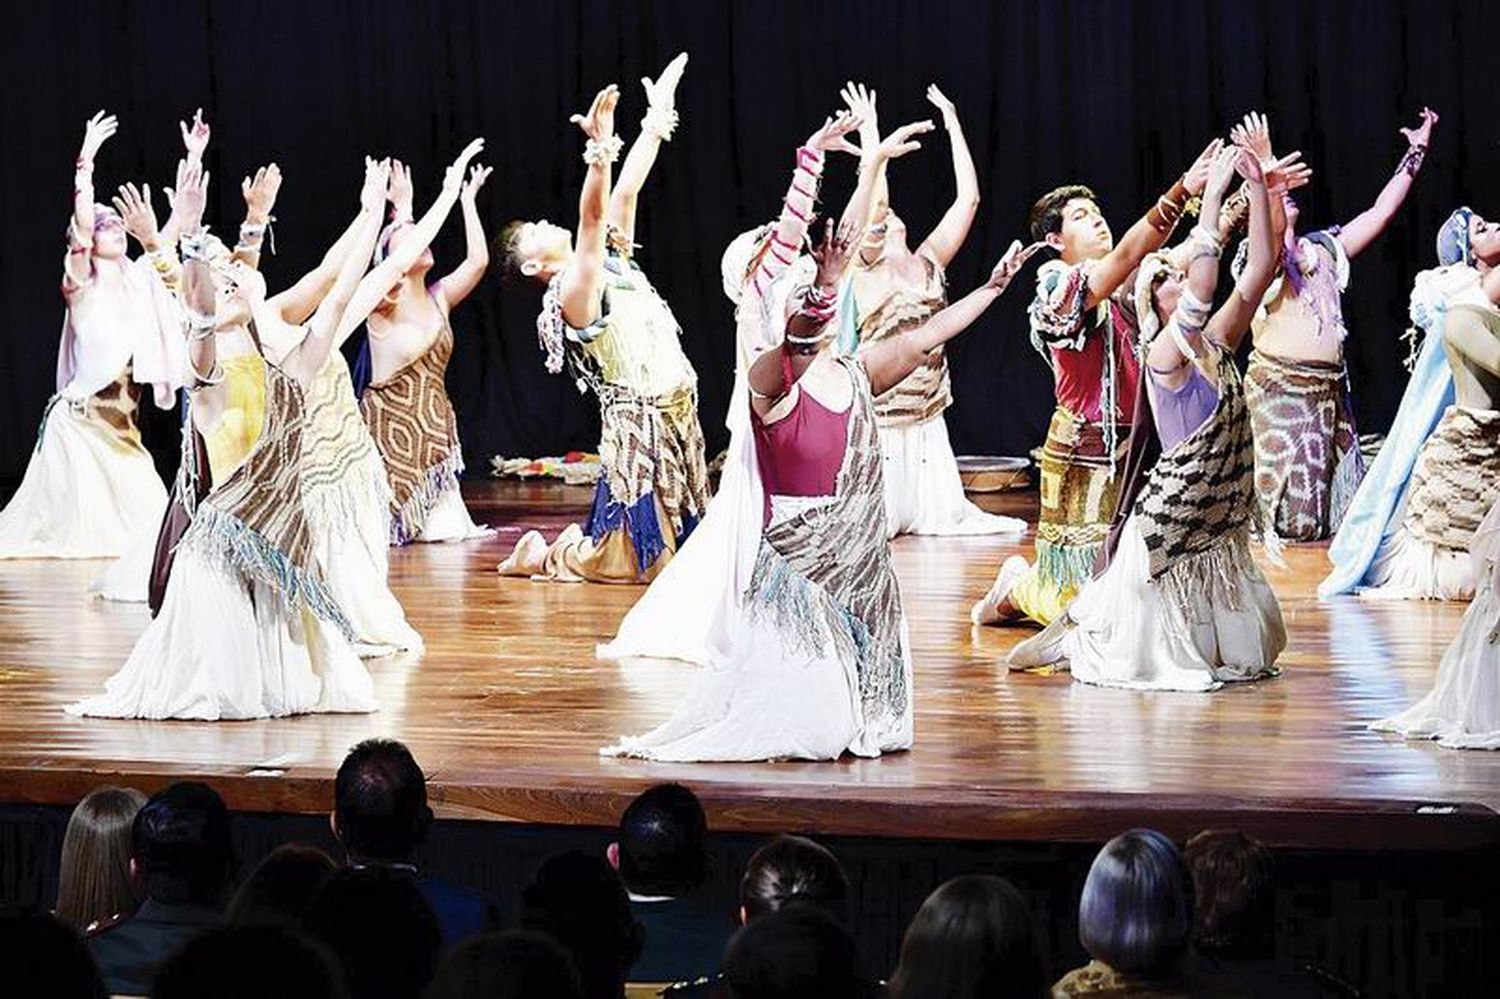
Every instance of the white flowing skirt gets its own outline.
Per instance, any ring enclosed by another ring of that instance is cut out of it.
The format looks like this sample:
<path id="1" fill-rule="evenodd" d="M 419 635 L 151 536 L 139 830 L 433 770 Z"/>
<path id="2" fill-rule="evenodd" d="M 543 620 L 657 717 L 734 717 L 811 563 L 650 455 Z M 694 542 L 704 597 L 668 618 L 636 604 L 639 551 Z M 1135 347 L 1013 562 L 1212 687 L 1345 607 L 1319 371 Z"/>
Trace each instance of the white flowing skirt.
<path id="1" fill-rule="evenodd" d="M 453 484 L 442 491 L 428 515 L 417 541 L 434 543 L 466 540 L 485 537 L 495 534 L 493 528 L 476 524 L 472 519 L 463 501 L 459 485 Z"/>
<path id="2" fill-rule="evenodd" d="M 1471 600 L 1475 591 L 1475 577 L 1469 553 L 1439 546 L 1414 536 L 1402 527 L 1382 541 L 1366 577 L 1370 585 L 1357 591 L 1361 598 L 1375 600 Z"/>
<path id="3" fill-rule="evenodd" d="M 32 453 L 22 483 L 0 515 L 0 558 L 114 558 L 123 554 L 142 534 L 157 531 L 167 502 L 167 493 L 145 448 L 128 442 L 77 413 L 66 400 L 59 400 L 48 412 L 38 448 Z"/>
<path id="4" fill-rule="evenodd" d="M 161 611 L 141 636 L 123 667 L 106 682 L 105 693 L 67 707 L 68 714 L 123 718 L 220 720 L 274 717 L 314 712 L 369 712 L 376 709 L 372 678 L 339 630 L 306 610 L 291 610 L 274 589 L 207 562 L 192 547 L 182 547 L 177 554 Z"/>
<path id="5" fill-rule="evenodd" d="M 1144 690 L 1209 691 L 1227 682 L 1258 679 L 1276 673 L 1274 663 L 1286 645 L 1286 633 L 1277 598 L 1256 563 L 1247 557 L 1234 563 L 1230 579 L 1212 572 L 1193 590 L 1185 607 L 1169 598 L 1166 588 L 1150 580 L 1148 548 L 1132 514 L 1124 526 L 1117 551 L 1106 572 L 1088 583 L 1079 593 L 1064 616 L 1011 652 L 1010 665 L 1021 669 L 1066 660 L 1075 679 L 1090 684 Z"/>
<path id="6" fill-rule="evenodd" d="M 158 524 L 139 534 L 124 555 L 112 562 L 91 585 L 91 592 L 100 598 L 111 601 L 144 603 L 148 601 L 150 573 L 155 559 L 156 544 L 162 527 Z"/>
<path id="7" fill-rule="evenodd" d="M 883 473 L 889 537 L 905 534 L 934 535 L 970 535 L 1026 532 L 1026 523 L 1020 519 L 987 513 L 966 498 L 944 418 L 941 414 L 928 421 L 912 425 L 878 428 L 884 461 Z"/>

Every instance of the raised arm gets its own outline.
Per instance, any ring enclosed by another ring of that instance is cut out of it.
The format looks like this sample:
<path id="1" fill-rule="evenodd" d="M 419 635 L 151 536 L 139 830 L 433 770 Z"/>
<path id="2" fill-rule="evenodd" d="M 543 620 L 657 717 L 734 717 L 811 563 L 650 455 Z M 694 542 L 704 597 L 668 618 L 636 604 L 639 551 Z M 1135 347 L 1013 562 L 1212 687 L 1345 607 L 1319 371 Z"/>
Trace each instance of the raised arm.
<path id="1" fill-rule="evenodd" d="M 186 219 L 178 210 L 175 193 L 183 188 L 185 171 L 196 167 L 202 173 L 203 156 L 211 137 L 211 129 L 203 119 L 202 108 L 197 108 L 191 123 L 181 120 L 179 124 L 185 153 L 183 159 L 179 161 L 176 187 L 168 190 L 168 202 L 172 210 L 166 224 L 161 230 L 163 242 L 174 243 L 183 232 L 193 231 L 195 226 L 186 224 Z"/>
<path id="2" fill-rule="evenodd" d="M 656 160 L 662 142 L 670 141 L 678 122 L 678 116 L 675 106 L 675 94 L 688 61 L 687 52 L 678 54 L 665 68 L 655 81 L 643 77 L 641 81 L 647 97 L 648 109 L 641 123 L 640 131 L 622 166 L 609 199 L 608 222 L 620 231 L 628 242 L 633 240 L 639 195 Z"/>
<path id="3" fill-rule="evenodd" d="M 132 182 L 119 187 L 112 203 L 123 220 L 127 232 L 141 245 L 159 278 L 170 291 L 177 292 L 181 270 L 175 246 L 164 241 L 158 228 L 149 185 L 138 190 Z"/>
<path id="4" fill-rule="evenodd" d="M 1085 302 L 1086 308 L 1092 308 L 1112 294 L 1127 280 L 1147 254 L 1160 248 L 1166 241 L 1186 207 L 1188 200 L 1202 192 L 1209 168 L 1222 145 L 1221 140 L 1215 138 L 1204 150 L 1179 180 L 1157 202 L 1146 214 L 1131 227 L 1109 253 L 1097 261 L 1088 276 L 1089 290 Z"/>
<path id="5" fill-rule="evenodd" d="M 222 389 L 216 389 L 223 382 L 222 371 L 218 368 L 216 344 L 216 293 L 213 276 L 207 257 L 207 233 L 199 227 L 185 233 L 181 239 L 183 266 L 181 291 L 186 321 L 184 331 L 188 340 L 188 357 L 192 379 L 189 388 L 194 394 L 194 417 L 200 426 L 212 426 L 217 417 L 217 407 L 222 401 Z M 210 390 L 202 399 L 205 410 L 199 413 L 199 395 L 204 390 Z"/>
<path id="6" fill-rule="evenodd" d="M 1269 174 L 1264 172 L 1258 157 L 1250 150 L 1235 162 L 1236 169 L 1246 181 L 1249 204 L 1249 249 L 1247 262 L 1236 283 L 1235 291 L 1213 315 L 1203 333 L 1206 338 L 1232 351 L 1236 349 L 1249 328 L 1251 320 L 1274 276 L 1279 262 L 1281 241 L 1272 216 L 1272 201 L 1279 201 L 1285 183 L 1278 173 L 1282 167 L 1295 165 L 1295 152 L 1273 164 Z"/>
<path id="7" fill-rule="evenodd" d="M 272 296 L 269 301 L 285 322 L 296 325 L 307 321 L 332 286 L 343 264 L 351 253 L 369 212 L 374 211 L 379 218 L 384 206 L 384 202 L 367 207 L 362 197 L 359 210 L 346 228 L 325 253 L 319 264 L 290 287 Z M 395 191 L 398 163 L 394 160 L 391 165 L 391 190 Z"/>
<path id="8" fill-rule="evenodd" d="M 73 208 L 68 234 L 68 245 L 64 261 L 64 292 L 70 292 L 88 284 L 92 277 L 92 265 L 94 214 L 94 195 L 93 174 L 95 158 L 101 146 L 116 133 L 118 126 L 117 119 L 101 110 L 87 121 L 83 141 L 75 165 Z"/>
<path id="9" fill-rule="evenodd" d="M 368 316 L 433 240 L 458 198 L 465 171 L 470 161 L 483 149 L 484 139 L 474 139 L 447 169 L 442 190 L 424 216 L 414 224 L 413 233 L 400 241 L 399 246 L 360 280 L 356 275 L 356 287 L 349 298 L 333 313 L 337 323 L 335 345 L 341 345 Z M 361 202 L 373 217 L 361 222 L 363 228 L 373 224 L 378 238 L 380 227 L 380 207 L 385 201 L 390 166 L 367 159 L 366 182 Z M 361 273 L 373 250 L 374 240 L 364 247 L 362 227 L 349 256 Z M 347 260 L 338 273 L 341 279 L 349 265 Z M 372 188 L 374 174 L 379 176 L 379 188 Z"/>
<path id="10" fill-rule="evenodd" d="M 470 168 L 468 178 L 462 186 L 459 198 L 464 223 L 466 246 L 466 258 L 451 272 L 438 281 L 432 292 L 439 298 L 445 311 L 449 311 L 467 297 L 480 282 L 489 263 L 489 251 L 476 203 L 477 194 L 492 172 L 491 168 L 476 164 Z"/>
<path id="11" fill-rule="evenodd" d="M 1351 259 L 1359 254 L 1385 230 L 1403 203 L 1423 162 L 1433 125 L 1440 119 L 1436 112 L 1424 106 L 1421 113 L 1421 120 L 1416 128 L 1401 128 L 1401 132 L 1408 142 L 1408 147 L 1395 172 L 1380 193 L 1373 205 L 1345 224 L 1336 236 Z"/>
<path id="12" fill-rule="evenodd" d="M 588 167 L 580 195 L 579 220 L 573 256 L 562 278 L 560 296 L 564 321 L 576 329 L 583 329 L 597 320 L 600 314 L 607 232 L 606 218 L 610 197 L 611 167 L 623 143 L 614 133 L 614 113 L 619 97 L 616 85 L 608 85 L 596 95 L 586 115 L 573 115 L 570 120 L 579 126 L 587 137 L 584 159 Z"/>
<path id="13" fill-rule="evenodd" d="M 857 121 L 862 154 L 867 154 L 878 146 L 881 140 L 879 128 L 877 92 L 860 83 L 848 81 L 839 93 L 845 102 L 848 113 Z M 866 223 L 880 204 L 889 204 L 889 193 L 887 173 L 888 161 L 882 161 L 875 170 L 872 179 L 873 184 Z"/>
<path id="14" fill-rule="evenodd" d="M 1025 247 L 1017 240 L 1010 245 L 985 284 L 937 313 L 916 328 L 900 336 L 875 344 L 860 354 L 870 380 L 872 393 L 879 395 L 897 384 L 926 362 L 930 352 L 967 329 L 1003 292 L 1027 260 L 1047 244 L 1038 242 Z"/>
<path id="15" fill-rule="evenodd" d="M 246 214 L 240 227 L 238 240 L 234 250 L 234 258 L 258 269 L 261 251 L 268 227 L 273 220 L 271 215 L 282 181 L 281 171 L 274 162 L 258 169 L 253 177 L 245 177 L 242 181 L 241 189 L 246 208 Z"/>
<path id="16" fill-rule="evenodd" d="M 955 184 L 955 198 L 937 225 L 920 246 L 918 252 L 929 257 L 945 268 L 960 249 L 967 237 L 980 204 L 980 189 L 972 155 L 954 104 L 933 83 L 927 90 L 927 99 L 940 110 L 945 128 L 949 135 Z"/>

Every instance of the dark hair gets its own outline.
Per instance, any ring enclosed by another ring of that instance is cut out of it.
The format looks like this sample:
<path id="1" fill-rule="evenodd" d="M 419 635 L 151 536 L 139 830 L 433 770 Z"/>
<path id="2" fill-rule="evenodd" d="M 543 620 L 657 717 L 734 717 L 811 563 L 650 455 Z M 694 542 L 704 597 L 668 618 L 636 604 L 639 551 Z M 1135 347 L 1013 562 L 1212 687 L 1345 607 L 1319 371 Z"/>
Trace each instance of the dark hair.
<path id="1" fill-rule="evenodd" d="M 233 925 L 295 926 L 309 901 L 336 866 L 332 859 L 319 848 L 289 843 L 272 851 L 245 879 L 231 901 L 226 920 Z"/>
<path id="2" fill-rule="evenodd" d="M 527 222 L 514 218 L 503 225 L 492 240 L 490 248 L 491 256 L 500 262 L 499 272 L 503 284 L 515 284 L 525 277 L 521 267 L 519 252 L 519 243 L 521 232 Z"/>
<path id="3" fill-rule="evenodd" d="M 855 944 L 848 930 L 830 915 L 815 906 L 795 903 L 742 927 L 729 941 L 724 958 L 724 976 L 734 999 L 854 999 L 868 990 L 855 971 Z"/>
<path id="4" fill-rule="evenodd" d="M 604 859 L 575 851 L 547 857 L 523 893 L 522 927 L 546 934 L 563 946 L 574 960 L 587 999 L 618 999 L 630 969 L 641 952 L 644 941 L 643 929 L 633 919 L 626 891 L 616 872 Z"/>
<path id="5" fill-rule="evenodd" d="M 523 931 L 508 931 L 478 935 L 463 943 L 443 961 L 424 999 L 532 999 L 539 996 L 548 999 L 583 999 L 584 993 L 577 971 L 567 951 L 549 937 L 539 933 Z"/>
<path id="6" fill-rule="evenodd" d="M 27 967 L 32 968 L 34 988 L 51 999 L 108 999 L 109 992 L 94 960 L 78 931 L 45 912 L 7 908 L 0 912 L 0 965 L 9 969 L 7 977 L 16 983 L 11 986 L 19 989 Z"/>
<path id="7" fill-rule="evenodd" d="M 1192 896 L 1187 872 L 1177 847 L 1165 835 L 1150 829 L 1135 829 L 1118 836 L 1105 845 L 1092 864 L 1083 889 L 1079 909 L 1079 938 L 1085 950 L 1094 958 L 1125 975 L 1157 976 L 1169 972 L 1187 949 L 1192 926 Z"/>
<path id="8" fill-rule="evenodd" d="M 394 868 L 378 867 L 340 869 L 329 875 L 309 902 L 301 920 L 302 930 L 328 947 L 340 965 L 350 994 L 358 999 L 414 999 L 422 994 L 437 966 L 441 945 L 439 923 L 410 875 Z"/>
<path id="9" fill-rule="evenodd" d="M 266 926 L 250 927 L 215 927 L 189 941 L 158 969 L 151 992 L 152 999 L 198 999 L 208 995 L 220 999 L 263 999 L 268 996 L 290 999 L 337 999 L 347 994 L 336 963 L 326 950 L 287 928 Z"/>
<path id="10" fill-rule="evenodd" d="M 890 999 L 1002 999 L 1006 997 L 1046 999 L 1049 984 L 1039 935 L 1023 897 L 1010 883 L 996 876 L 972 875 L 951 879 L 927 897 L 904 935 L 898 966 L 885 992 Z"/>
<path id="11" fill-rule="evenodd" d="M 133 911 L 138 901 L 130 870 L 134 820 L 147 797 L 135 789 L 105 786 L 93 790 L 81 800 L 71 813 L 63 840 L 55 916 L 78 931 L 86 930 L 94 922 Z"/>
<path id="12" fill-rule="evenodd" d="M 220 902 L 229 875 L 232 858 L 229 813 L 220 796 L 204 783 L 179 781 L 152 796 L 135 816 L 132 829 L 132 851 L 146 896 L 160 901 L 212 905 Z"/>
<path id="13" fill-rule="evenodd" d="M 706 877 L 707 859 L 705 845 L 707 826 L 703 809 L 693 792 L 680 784 L 670 783 L 652 787 L 638 796 L 625 810 L 618 831 L 619 866 L 620 874 L 628 888 L 643 894 L 671 896 L 686 894 L 699 886 Z"/>
<path id="14" fill-rule="evenodd" d="M 1183 852 L 1193 885 L 1196 917 L 1196 943 L 1200 949 L 1220 957 L 1266 957 L 1274 954 L 1275 862 L 1269 850 L 1260 842 L 1237 831 L 1212 830 L 1201 832 L 1188 841 Z"/>
<path id="15" fill-rule="evenodd" d="M 1097 196 L 1092 189 L 1084 185 L 1072 184 L 1056 188 L 1043 195 L 1032 205 L 1027 217 L 1026 226 L 1033 242 L 1044 241 L 1048 235 L 1060 232 L 1063 224 L 1063 212 L 1068 202 L 1081 199 L 1097 203 Z"/>
<path id="16" fill-rule="evenodd" d="M 406 860 L 423 839 L 432 820 L 432 813 L 427 803 L 425 777 L 407 747 L 396 740 L 370 739 L 359 743 L 350 750 L 339 768 L 335 781 L 335 813 L 338 836 L 349 855 L 378 860 Z"/>
<path id="17" fill-rule="evenodd" d="M 839 862 L 833 854 L 821 845 L 804 837 L 783 835 L 775 838 L 755 852 L 750 859 L 741 880 L 739 896 L 748 922 L 777 911 L 791 902 L 800 901 L 819 907 L 842 923 L 846 918 L 847 878 Z"/>

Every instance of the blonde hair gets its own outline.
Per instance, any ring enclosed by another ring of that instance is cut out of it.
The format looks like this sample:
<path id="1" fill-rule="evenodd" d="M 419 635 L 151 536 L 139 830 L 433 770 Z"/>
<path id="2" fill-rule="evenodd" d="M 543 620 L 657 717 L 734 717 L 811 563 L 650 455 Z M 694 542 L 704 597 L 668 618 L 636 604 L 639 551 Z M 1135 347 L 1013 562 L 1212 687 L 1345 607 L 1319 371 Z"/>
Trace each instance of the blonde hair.
<path id="1" fill-rule="evenodd" d="M 135 817 L 146 801 L 145 795 L 135 789 L 107 786 L 93 790 L 78 803 L 69 819 L 62 846 L 58 895 L 55 913 L 58 920 L 82 932 L 97 921 L 134 909 L 138 901 L 130 873 L 130 861 L 133 851 L 132 829 Z"/>

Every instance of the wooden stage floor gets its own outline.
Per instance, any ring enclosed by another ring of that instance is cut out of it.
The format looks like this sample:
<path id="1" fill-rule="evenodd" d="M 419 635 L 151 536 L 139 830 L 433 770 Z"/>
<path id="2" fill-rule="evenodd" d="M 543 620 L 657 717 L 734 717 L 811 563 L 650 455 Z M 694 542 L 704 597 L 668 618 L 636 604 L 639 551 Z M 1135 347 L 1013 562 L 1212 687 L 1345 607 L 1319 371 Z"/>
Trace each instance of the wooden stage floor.
<path id="1" fill-rule="evenodd" d="M 368 736 L 405 740 L 428 773 L 440 817 L 610 826 L 632 794 L 652 782 L 680 779 L 701 793 L 715 829 L 958 839 L 1098 841 L 1140 823 L 1183 835 L 1212 824 L 1243 828 L 1274 844 L 1323 848 L 1457 849 L 1500 842 L 1500 753 L 1447 751 L 1368 733 L 1365 723 L 1409 704 L 1429 686 L 1441 652 L 1458 629 L 1463 604 L 1318 602 L 1314 590 L 1325 563 L 1323 546 L 1291 550 L 1288 570 L 1270 570 L 1292 635 L 1281 678 L 1207 694 L 1140 693 L 1076 686 L 1068 677 L 1007 674 L 996 660 L 1028 631 L 970 627 L 966 613 L 1005 555 L 1030 552 L 1030 538 L 902 538 L 894 544 L 916 659 L 916 748 L 881 759 L 810 763 L 668 765 L 599 758 L 597 747 L 661 722 L 691 681 L 694 668 L 671 662 L 602 663 L 592 655 L 641 591 L 630 587 L 546 584 L 499 577 L 492 568 L 525 526 L 556 528 L 586 512 L 590 491 L 556 485 L 476 482 L 466 488 L 477 517 L 501 528 L 495 539 L 393 551 L 393 585 L 428 644 L 426 654 L 371 661 L 381 708 L 377 714 L 216 723 L 70 719 L 62 706 L 97 690 L 123 660 L 148 619 L 145 607 L 106 604 L 86 595 L 99 562 L 0 562 L 0 802 L 70 804 L 100 782 L 125 782 L 148 790 L 183 776 L 208 779 L 236 809 L 314 814 L 330 808 L 332 775 L 347 747 Z M 1035 520 L 1035 495 L 1014 493 L 987 504 Z"/>

